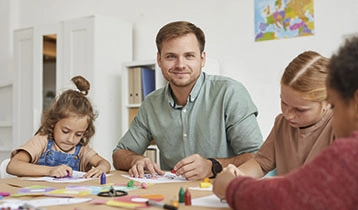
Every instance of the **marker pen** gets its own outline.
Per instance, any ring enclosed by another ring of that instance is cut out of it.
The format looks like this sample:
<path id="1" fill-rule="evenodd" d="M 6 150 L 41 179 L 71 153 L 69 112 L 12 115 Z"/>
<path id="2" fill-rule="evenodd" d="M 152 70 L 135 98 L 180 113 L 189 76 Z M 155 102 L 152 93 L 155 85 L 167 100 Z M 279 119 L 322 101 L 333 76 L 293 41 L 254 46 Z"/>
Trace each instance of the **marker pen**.
<path id="1" fill-rule="evenodd" d="M 177 210 L 178 208 L 174 206 L 167 204 L 163 203 L 150 200 L 147 200 L 146 203 L 148 206 L 154 206 L 169 210 Z"/>

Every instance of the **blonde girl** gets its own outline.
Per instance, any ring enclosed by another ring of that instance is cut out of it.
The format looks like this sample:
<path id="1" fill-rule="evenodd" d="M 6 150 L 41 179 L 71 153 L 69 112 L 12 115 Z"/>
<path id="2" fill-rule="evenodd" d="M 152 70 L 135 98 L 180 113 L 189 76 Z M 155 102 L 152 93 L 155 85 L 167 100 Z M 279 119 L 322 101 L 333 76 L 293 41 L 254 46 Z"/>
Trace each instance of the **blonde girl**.
<path id="1" fill-rule="evenodd" d="M 332 112 L 329 105 L 326 100 L 327 94 L 325 83 L 327 77 L 329 60 L 318 53 L 313 51 L 307 51 L 300 54 L 289 63 L 284 72 L 281 79 L 281 107 L 282 113 L 277 116 L 273 127 L 269 135 L 253 159 L 248 161 L 239 167 L 240 172 L 248 176 L 258 178 L 262 177 L 272 170 L 276 169 L 277 175 L 283 175 L 303 165 L 311 160 L 321 152 L 326 147 L 333 142 L 334 138 L 331 124 L 332 116 Z"/>

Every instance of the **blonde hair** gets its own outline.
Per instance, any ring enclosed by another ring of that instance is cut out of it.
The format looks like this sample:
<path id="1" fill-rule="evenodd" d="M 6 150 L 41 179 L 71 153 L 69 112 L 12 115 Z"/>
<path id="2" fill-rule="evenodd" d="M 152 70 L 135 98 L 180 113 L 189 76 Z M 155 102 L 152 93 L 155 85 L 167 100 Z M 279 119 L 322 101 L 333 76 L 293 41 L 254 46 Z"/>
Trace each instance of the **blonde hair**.
<path id="1" fill-rule="evenodd" d="M 90 88 L 90 83 L 86 79 L 81 76 L 76 76 L 72 78 L 72 82 L 76 85 L 77 89 L 70 89 L 65 91 L 59 95 L 49 109 L 43 113 L 41 121 L 41 125 L 39 129 L 35 134 L 47 135 L 49 139 L 53 139 L 54 125 L 60 120 L 72 116 L 87 117 L 88 126 L 80 142 L 81 145 L 87 145 L 90 139 L 95 133 L 94 120 L 96 119 L 97 115 L 94 110 L 90 101 L 86 96 Z"/>
<path id="2" fill-rule="evenodd" d="M 325 84 L 328 73 L 328 67 L 329 59 L 320 55 L 319 53 L 312 51 L 305 51 L 292 60 L 286 68 L 282 76 L 281 81 L 281 85 L 285 85 L 291 88 L 296 91 L 301 92 L 303 99 L 312 101 L 319 102 L 326 100 L 327 96 L 326 86 Z"/>

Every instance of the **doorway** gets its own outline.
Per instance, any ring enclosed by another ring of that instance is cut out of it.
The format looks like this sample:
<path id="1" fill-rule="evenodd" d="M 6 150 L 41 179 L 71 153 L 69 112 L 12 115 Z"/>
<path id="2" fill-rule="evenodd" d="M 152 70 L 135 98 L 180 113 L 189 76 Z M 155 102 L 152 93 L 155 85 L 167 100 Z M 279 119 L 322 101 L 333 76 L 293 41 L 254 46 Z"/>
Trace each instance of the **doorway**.
<path id="1" fill-rule="evenodd" d="M 43 83 L 42 81 L 43 87 L 43 111 L 47 110 L 50 106 L 56 95 L 56 55 L 57 35 L 55 34 L 49 34 L 51 35 L 47 35 L 43 36 Z"/>

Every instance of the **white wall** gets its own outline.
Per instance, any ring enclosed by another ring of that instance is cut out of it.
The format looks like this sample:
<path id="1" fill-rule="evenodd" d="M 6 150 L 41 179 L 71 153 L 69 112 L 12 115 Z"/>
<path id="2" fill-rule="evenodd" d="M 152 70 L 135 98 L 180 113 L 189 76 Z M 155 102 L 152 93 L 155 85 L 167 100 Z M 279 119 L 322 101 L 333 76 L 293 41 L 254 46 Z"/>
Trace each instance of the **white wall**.
<path id="1" fill-rule="evenodd" d="M 279 100 L 279 80 L 284 68 L 289 61 L 304 50 L 315 50 L 326 56 L 330 56 L 341 44 L 343 35 L 357 32 L 358 26 L 357 16 L 358 0 L 314 0 L 315 18 L 315 36 L 260 42 L 254 42 L 254 1 L 242 0 L 184 0 L 178 1 L 156 0 L 27 0 L 0 0 L 0 26 L 5 26 L 0 28 L 0 74 L 8 74 L 12 59 L 11 47 L 9 43 L 11 31 L 16 28 L 20 28 L 38 24 L 53 23 L 67 19 L 95 14 L 121 18 L 132 23 L 134 27 L 134 53 L 133 57 L 137 60 L 155 59 L 156 48 L 154 40 L 156 34 L 160 27 L 171 21 L 178 20 L 187 20 L 192 22 L 203 29 L 206 34 L 207 40 L 206 51 L 209 58 L 218 59 L 222 74 L 241 81 L 248 89 L 259 110 L 259 124 L 265 138 L 270 130 L 275 116 L 280 112 Z M 9 24 L 6 20 L 11 20 Z"/>

